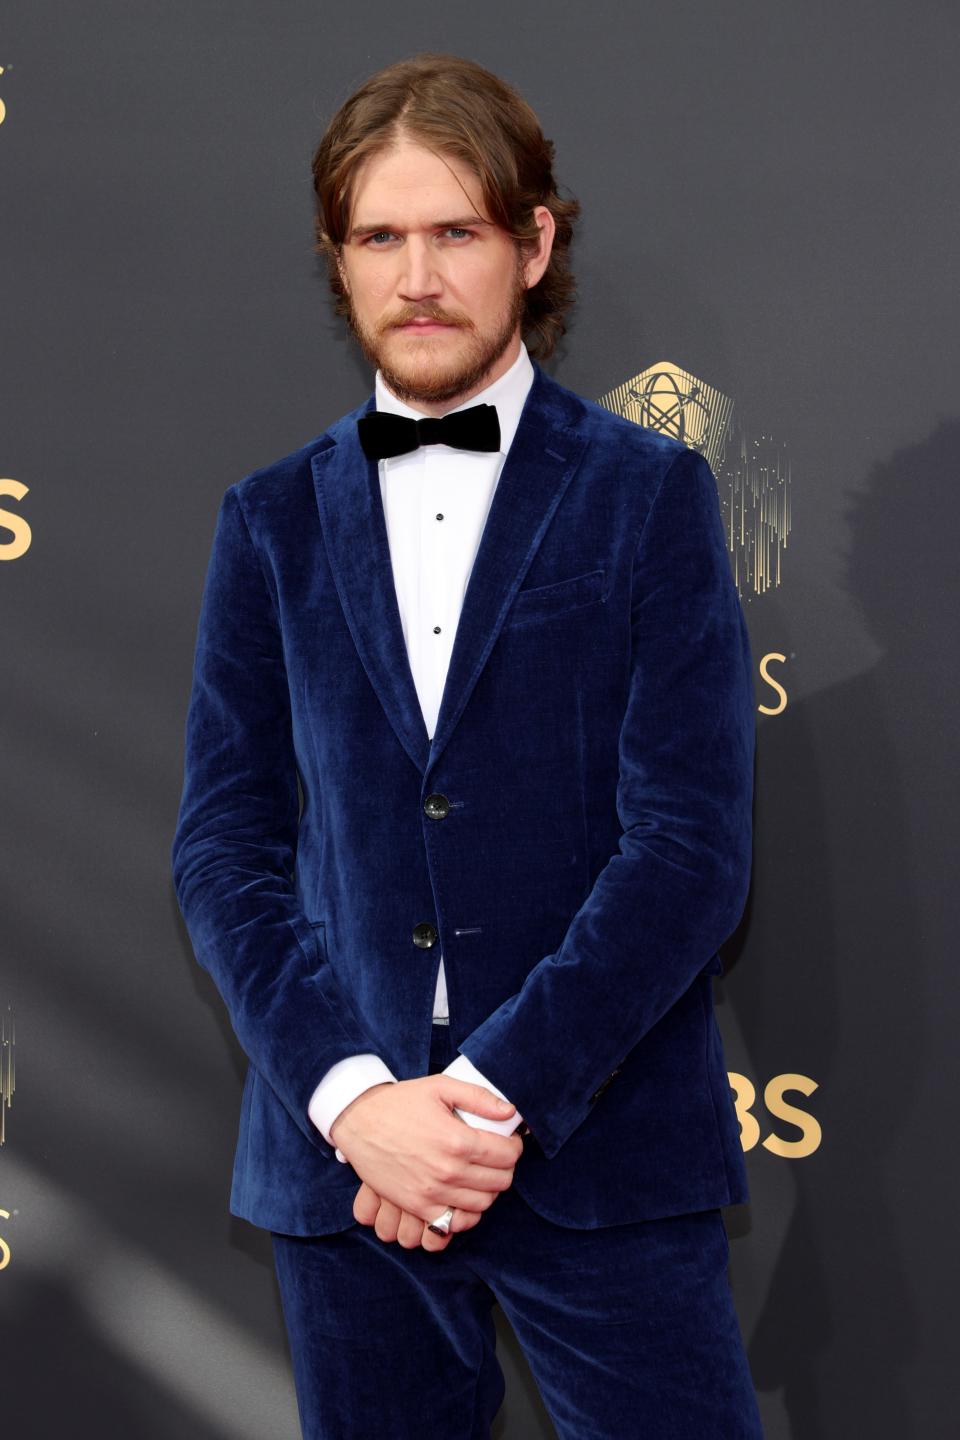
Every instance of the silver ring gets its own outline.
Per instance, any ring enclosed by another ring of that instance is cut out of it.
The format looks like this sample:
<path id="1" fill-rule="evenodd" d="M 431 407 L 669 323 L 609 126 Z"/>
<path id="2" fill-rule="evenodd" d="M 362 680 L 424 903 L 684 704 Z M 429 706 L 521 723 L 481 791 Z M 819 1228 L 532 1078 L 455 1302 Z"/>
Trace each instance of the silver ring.
<path id="1" fill-rule="evenodd" d="M 435 1233 L 442 1235 L 449 1234 L 450 1225 L 452 1221 L 454 1211 L 453 1207 L 448 1207 L 444 1212 L 433 1221 L 428 1223 L 428 1229 Z"/>

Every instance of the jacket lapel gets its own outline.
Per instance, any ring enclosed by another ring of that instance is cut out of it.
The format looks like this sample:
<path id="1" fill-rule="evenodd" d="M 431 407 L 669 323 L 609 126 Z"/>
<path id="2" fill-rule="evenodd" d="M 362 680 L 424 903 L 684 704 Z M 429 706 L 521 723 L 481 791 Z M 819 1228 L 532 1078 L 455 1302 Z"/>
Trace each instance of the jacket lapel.
<path id="1" fill-rule="evenodd" d="M 582 401 L 549 379 L 536 364 L 535 377 L 495 490 L 464 597 L 432 744 L 428 737 L 406 651 L 393 576 L 377 464 L 364 456 L 357 437 L 356 418 L 373 408 L 373 399 L 331 428 L 329 445 L 312 457 L 312 470 L 325 546 L 346 619 L 364 667 L 386 715 L 414 764 L 425 775 L 447 745 L 496 639 L 507 612 L 562 497 L 579 464 L 587 442 Z"/>

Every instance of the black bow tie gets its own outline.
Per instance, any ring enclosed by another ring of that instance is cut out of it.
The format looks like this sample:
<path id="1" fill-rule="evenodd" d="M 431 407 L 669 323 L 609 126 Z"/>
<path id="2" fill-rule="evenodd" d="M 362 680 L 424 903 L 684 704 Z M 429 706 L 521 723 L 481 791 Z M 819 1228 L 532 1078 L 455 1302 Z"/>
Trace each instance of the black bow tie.
<path id="1" fill-rule="evenodd" d="M 496 407 L 488 404 L 480 404 L 457 411 L 440 418 L 427 417 L 415 419 L 382 411 L 372 411 L 358 420 L 358 435 L 365 454 L 372 459 L 388 458 L 410 452 L 425 444 L 445 444 L 453 448 L 476 451 L 498 451 L 500 444 L 500 428 Z"/>

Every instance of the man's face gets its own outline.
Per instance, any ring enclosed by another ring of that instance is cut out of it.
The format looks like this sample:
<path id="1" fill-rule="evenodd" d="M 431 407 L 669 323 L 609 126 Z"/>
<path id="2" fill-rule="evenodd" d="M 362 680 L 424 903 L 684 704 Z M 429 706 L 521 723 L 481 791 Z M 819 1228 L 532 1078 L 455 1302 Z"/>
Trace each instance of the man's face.
<path id="1" fill-rule="evenodd" d="M 547 262 L 528 264 L 526 276 L 516 243 L 486 215 L 477 174 L 459 160 L 432 152 L 407 139 L 361 163 L 352 192 L 350 229 L 341 249 L 340 269 L 350 308 L 350 322 L 369 361 L 380 369 L 388 386 L 400 399 L 434 413 L 443 413 L 489 384 L 508 369 L 518 354 L 525 289 L 539 278 Z"/>

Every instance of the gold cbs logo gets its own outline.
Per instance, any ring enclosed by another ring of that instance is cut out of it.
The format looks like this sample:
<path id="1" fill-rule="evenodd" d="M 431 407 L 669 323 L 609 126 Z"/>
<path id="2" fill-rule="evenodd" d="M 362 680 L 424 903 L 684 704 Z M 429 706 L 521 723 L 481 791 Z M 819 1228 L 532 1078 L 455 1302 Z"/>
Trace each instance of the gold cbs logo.
<path id="1" fill-rule="evenodd" d="M 7 531 L 13 535 L 12 541 L 0 539 L 0 561 L 18 559 L 27 552 L 32 542 L 32 532 L 28 523 L 21 515 L 0 506 L 0 532 Z M 0 499 L 9 496 L 19 502 L 28 494 L 28 487 L 21 482 L 11 478 L 0 478 Z"/>
<path id="2" fill-rule="evenodd" d="M 803 1074 L 785 1073 L 773 1077 L 764 1088 L 763 1103 L 768 1116 L 797 1128 L 800 1132 L 800 1139 L 784 1139 L 773 1130 L 762 1139 L 760 1125 L 753 1112 L 757 1097 L 756 1088 L 749 1078 L 736 1072 L 728 1072 L 728 1080 L 733 1091 L 742 1147 L 746 1153 L 759 1143 L 770 1152 L 787 1159 L 801 1159 L 813 1154 L 821 1144 L 822 1132 L 819 1122 L 808 1112 L 788 1102 L 784 1096 L 789 1092 L 796 1092 L 809 1097 L 818 1087 L 816 1082 Z"/>

